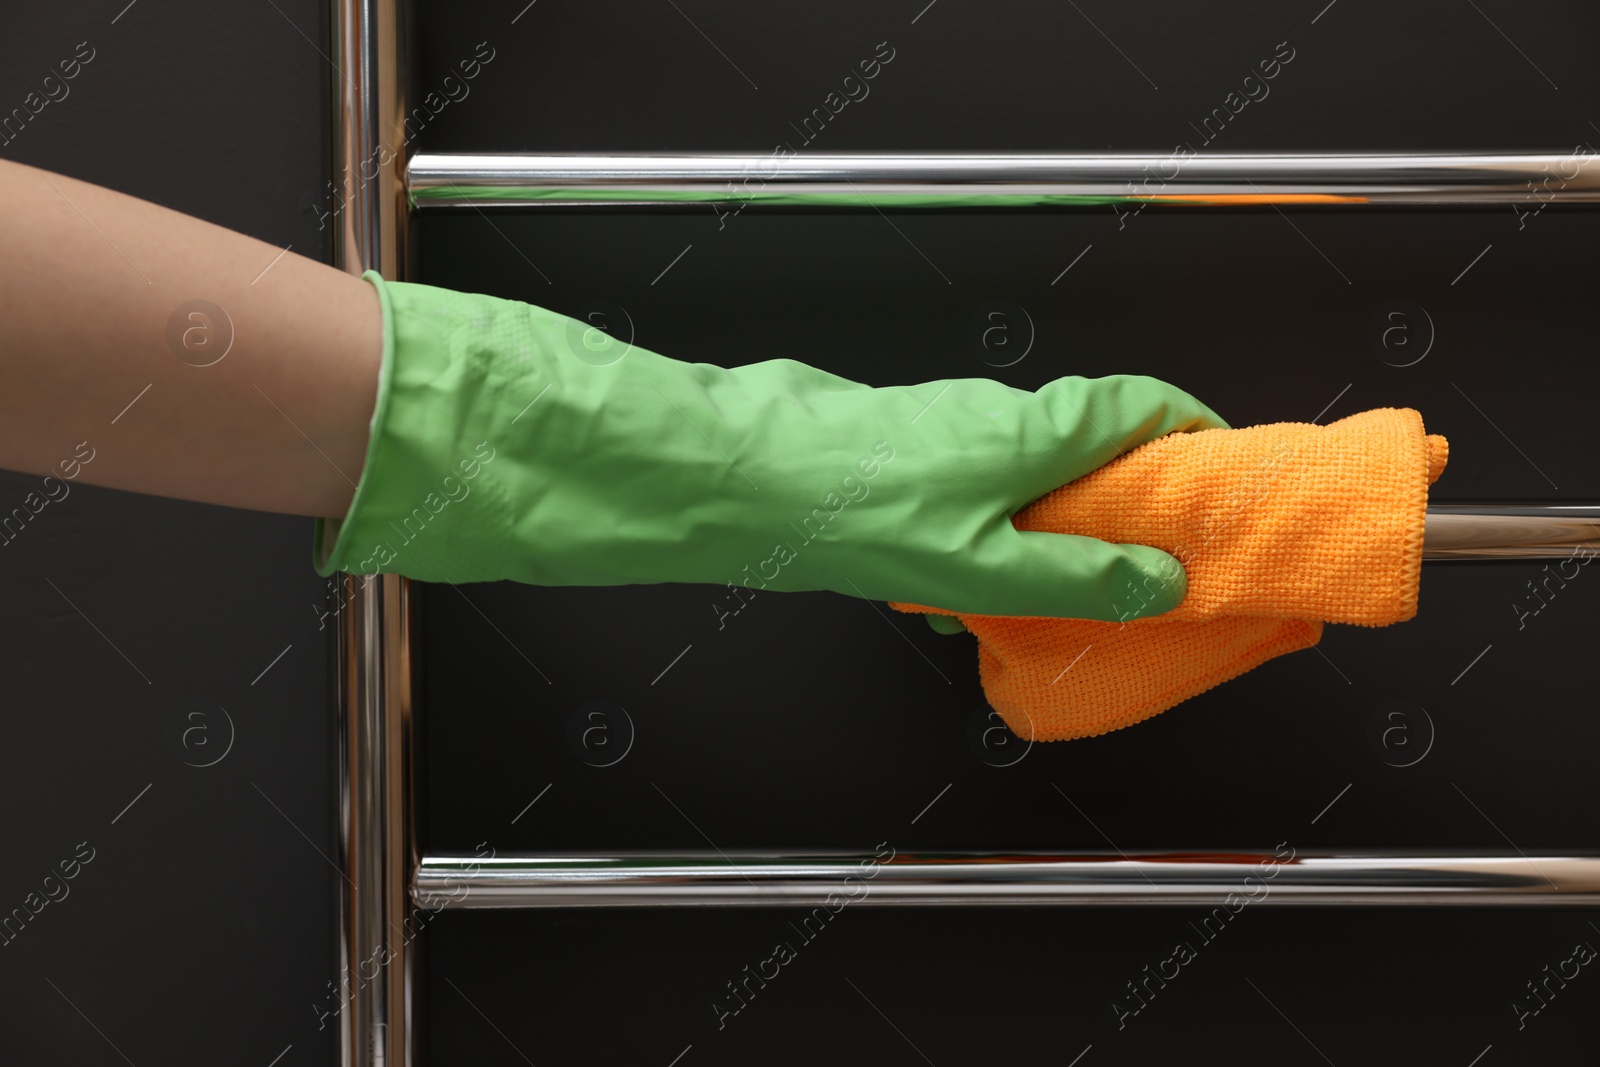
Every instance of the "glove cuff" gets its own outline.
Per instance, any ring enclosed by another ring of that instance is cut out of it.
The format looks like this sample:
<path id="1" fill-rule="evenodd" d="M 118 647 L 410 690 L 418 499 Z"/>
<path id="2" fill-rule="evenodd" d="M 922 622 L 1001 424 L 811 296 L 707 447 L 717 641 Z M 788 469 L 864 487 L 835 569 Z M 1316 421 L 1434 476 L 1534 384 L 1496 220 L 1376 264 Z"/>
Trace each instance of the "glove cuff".
<path id="1" fill-rule="evenodd" d="M 349 520 L 361 510 L 371 490 L 374 461 L 380 442 L 380 430 L 389 402 L 393 377 L 394 348 L 393 309 L 388 289 L 378 272 L 369 269 L 361 277 L 373 285 L 378 295 L 381 309 L 382 352 L 373 413 L 369 425 L 368 443 L 358 484 L 345 518 L 316 518 L 313 534 L 313 566 L 320 576 L 328 577 L 339 571 L 351 569 L 348 560 L 354 539 L 354 524 Z"/>
<path id="2" fill-rule="evenodd" d="M 479 331 L 475 324 L 505 302 L 416 284 L 387 282 L 375 271 L 362 275 L 379 293 L 383 319 L 383 352 L 369 441 L 361 476 L 348 512 L 342 520 L 318 519 L 313 535 L 313 566 L 324 578 L 340 570 L 357 574 L 400 573 L 419 580 L 460 582 L 503 578 L 479 546 L 504 539 L 509 523 L 505 490 L 482 472 L 498 453 L 494 442 L 475 438 L 490 433 L 494 421 L 485 415 L 507 373 L 491 347 L 470 343 Z"/>

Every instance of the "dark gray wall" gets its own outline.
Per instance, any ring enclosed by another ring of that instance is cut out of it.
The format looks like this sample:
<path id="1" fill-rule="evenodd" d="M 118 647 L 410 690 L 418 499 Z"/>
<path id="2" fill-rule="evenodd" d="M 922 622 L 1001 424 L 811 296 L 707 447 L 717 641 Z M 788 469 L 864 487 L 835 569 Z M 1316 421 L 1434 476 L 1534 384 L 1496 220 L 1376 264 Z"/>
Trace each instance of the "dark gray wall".
<path id="1" fill-rule="evenodd" d="M 308 565 L 310 521 L 153 498 L 79 485 L 43 510 L 0 554 L 5 741 L 0 744 L 0 911 L 10 914 L 80 847 L 93 857 L 0 951 L 0 1060 L 12 1063 L 134 1064 L 222 1062 L 265 1066 L 291 1045 L 278 1067 L 331 1063 L 332 1048 L 312 1009 L 333 976 L 329 961 L 326 633 L 319 632 L 323 585 Z M 8 5 L 0 27 L 0 110 L 14 107 L 85 40 L 95 52 L 64 98 L 46 106 L 0 154 L 127 192 L 317 257 L 324 247 L 313 207 L 324 187 L 322 5 L 313 0 L 251 4 L 96 0 L 72 5 Z M 0 503 L 9 511 L 39 479 L 0 473 Z M 83 427 L 82 436 L 108 451 L 137 408 L 118 423 Z"/>
<path id="2" fill-rule="evenodd" d="M 762 595 L 719 630 L 715 588 L 537 589 L 427 590 L 430 829 L 439 850 L 721 848 L 1120 849 L 1594 851 L 1600 721 L 1592 714 L 1600 579 L 1576 580 L 1520 631 L 1513 610 L 1539 566 L 1428 566 L 1417 619 L 1382 631 L 1330 626 L 1318 652 L 1293 653 L 1126 731 L 1033 749 L 1010 766 L 992 766 L 969 742 L 984 709 L 971 642 L 834 594 Z M 1103 212 L 900 216 L 688 213 L 428 219 L 419 237 L 422 280 L 577 310 L 596 299 L 624 307 L 646 349 L 728 365 L 789 356 L 874 385 L 983 374 L 1032 389 L 1061 374 L 1152 373 L 1191 389 L 1237 426 L 1410 405 L 1453 444 L 1437 499 L 1600 500 L 1600 472 L 1582 441 L 1600 377 L 1593 356 L 1598 214 L 1408 213 L 1145 212 L 1124 222 Z M 1495 1065 L 1592 1060 L 1600 1030 L 1600 980 L 1578 977 L 1520 1029 L 1511 1005 L 1583 940 L 1600 946 L 1596 911 L 1292 909 L 1248 908 L 1212 941 L 1197 933 L 1203 909 L 847 909 L 810 943 L 797 932 L 803 911 L 447 913 L 430 932 L 431 1047 L 449 1062 L 724 1064 L 1172 1064 L 1244 1062 Z M 1593 5 L 1476 2 L 984 3 L 574 3 L 518 1 L 471 9 L 424 7 L 420 84 L 436 85 L 485 39 L 499 55 L 422 133 L 425 146 L 453 150 L 772 150 L 1090 150 L 1495 149 L 1600 145 Z M 996 369 L 967 345 L 974 311 L 997 298 L 1028 310 L 1037 338 L 1023 361 Z M 1391 366 L 1366 341 L 1373 315 L 1401 298 L 1429 311 L 1438 341 L 1416 366 Z M 593 767 L 569 746 L 569 724 L 597 702 L 627 710 L 636 735 L 619 763 Z M 1391 700 L 1426 709 L 1436 727 L 1433 747 L 1414 766 L 1369 739 Z M 806 147 L 795 125 L 886 39 L 893 62 Z M 1196 125 L 1286 40 L 1295 57 L 1206 147 Z M 1182 939 L 1198 957 L 1122 1027 L 1112 1006 Z M 798 955 L 725 1026 L 713 1007 L 782 940 Z"/>

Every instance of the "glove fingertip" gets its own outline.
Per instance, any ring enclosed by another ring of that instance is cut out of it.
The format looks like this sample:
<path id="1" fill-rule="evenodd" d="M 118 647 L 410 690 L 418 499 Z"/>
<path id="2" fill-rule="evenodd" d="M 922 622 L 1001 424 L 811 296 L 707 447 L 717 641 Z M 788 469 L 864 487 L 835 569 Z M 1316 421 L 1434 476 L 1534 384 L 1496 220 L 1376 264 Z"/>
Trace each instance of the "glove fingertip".
<path id="1" fill-rule="evenodd" d="M 1138 617 L 1148 617 L 1166 613 L 1181 604 L 1187 594 L 1187 574 L 1180 561 L 1174 556 L 1160 549 L 1140 544 L 1125 544 L 1120 546 L 1139 574 L 1133 583 L 1141 606 L 1137 610 Z"/>
<path id="2" fill-rule="evenodd" d="M 925 617 L 930 628 L 939 634 L 950 635 L 967 632 L 967 628 L 957 616 L 928 613 Z"/>

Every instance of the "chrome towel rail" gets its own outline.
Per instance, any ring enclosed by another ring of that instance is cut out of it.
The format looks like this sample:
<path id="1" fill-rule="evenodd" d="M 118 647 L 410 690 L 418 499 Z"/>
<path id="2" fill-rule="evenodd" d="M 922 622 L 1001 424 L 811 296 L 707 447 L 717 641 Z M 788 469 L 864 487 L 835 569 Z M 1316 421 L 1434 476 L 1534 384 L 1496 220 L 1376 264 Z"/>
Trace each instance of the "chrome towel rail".
<path id="1" fill-rule="evenodd" d="M 717 853 L 614 854 L 599 856 L 507 855 L 492 857 L 425 855 L 416 872 L 412 901 L 428 910 L 600 906 L 821 906 L 852 902 L 892 905 L 1223 905 L 1250 902 L 1333 905 L 1600 905 L 1600 858 L 1563 856 L 1296 855 L 1289 853 L 1181 853 L 1113 855 L 947 853 L 882 857 L 813 854 Z"/>
<path id="2" fill-rule="evenodd" d="M 918 855 L 874 863 L 867 857 L 801 855 L 503 856 L 493 860 L 425 854 L 414 647 L 419 631 L 409 583 L 397 577 L 347 577 L 336 641 L 336 960 L 347 1001 L 336 1020 L 344 1067 L 412 1067 L 420 1061 L 422 958 L 410 922 L 415 907 L 565 907 L 620 904 L 821 904 L 862 884 L 865 899 L 884 904 L 1227 904 L 1230 895 L 1304 904 L 1600 904 L 1600 857 L 1321 855 L 1295 858 L 1214 853 L 1143 855 L 1134 858 L 1074 855 Z M 1589 150 L 1459 154 L 1321 153 L 1200 155 L 1084 154 L 644 155 L 406 154 L 409 11 L 405 0 L 335 0 L 329 5 L 331 172 L 337 182 L 333 258 L 345 270 L 379 269 L 389 279 L 406 276 L 406 223 L 417 212 L 504 208 L 708 205 L 721 212 L 752 202 L 820 210 L 991 207 L 1098 207 L 1130 204 L 1187 207 L 1313 206 L 1347 210 L 1387 206 L 1465 208 L 1600 204 L 1600 169 Z M 1429 509 L 1425 559 L 1588 559 L 1600 545 L 1600 506 L 1438 505 Z M 849 881 L 868 864 L 871 880 Z"/>
<path id="3" fill-rule="evenodd" d="M 1587 149 L 1551 152 L 1448 154 L 1370 153 L 1190 155 L 1130 154 L 797 154 L 785 157 L 756 154 L 416 154 L 409 163 L 406 182 L 412 207 L 422 211 L 462 208 L 603 207 L 765 203 L 821 209 L 1085 206 L 1126 203 L 1234 207 L 1267 204 L 1306 206 L 1441 205 L 1456 207 L 1600 203 L 1600 161 Z"/>
<path id="4" fill-rule="evenodd" d="M 1600 506 L 1553 504 L 1434 504 L 1427 509 L 1423 555 L 1424 561 L 1455 560 L 1501 560 L 1571 559 L 1581 564 L 1600 553 Z"/>

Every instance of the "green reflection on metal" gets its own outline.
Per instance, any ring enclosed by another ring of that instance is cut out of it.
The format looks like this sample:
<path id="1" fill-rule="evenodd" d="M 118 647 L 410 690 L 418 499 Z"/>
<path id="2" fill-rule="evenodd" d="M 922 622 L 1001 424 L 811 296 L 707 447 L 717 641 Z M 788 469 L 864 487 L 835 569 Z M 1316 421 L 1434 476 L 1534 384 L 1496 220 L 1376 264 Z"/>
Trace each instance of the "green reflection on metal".
<path id="1" fill-rule="evenodd" d="M 923 208 L 992 207 L 1093 206 L 1127 203 L 1174 202 L 1204 202 L 1211 198 L 1200 196 L 1163 195 L 1158 198 L 1118 195 L 1039 194 L 1004 192 L 980 194 L 818 193 L 771 191 L 723 194 L 715 190 L 607 189 L 518 187 L 449 184 L 412 190 L 412 199 L 419 207 L 434 202 L 465 204 L 480 201 L 500 203 L 581 202 L 606 203 L 701 203 L 731 208 L 746 205 Z"/>

